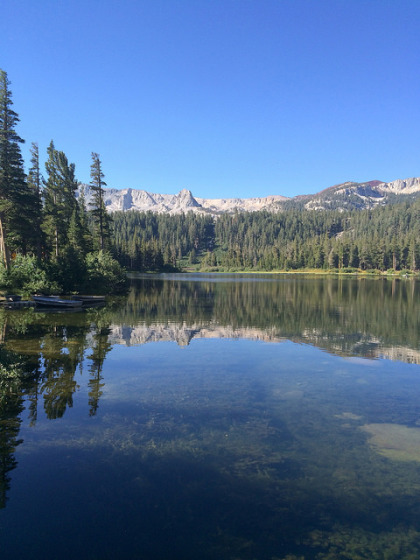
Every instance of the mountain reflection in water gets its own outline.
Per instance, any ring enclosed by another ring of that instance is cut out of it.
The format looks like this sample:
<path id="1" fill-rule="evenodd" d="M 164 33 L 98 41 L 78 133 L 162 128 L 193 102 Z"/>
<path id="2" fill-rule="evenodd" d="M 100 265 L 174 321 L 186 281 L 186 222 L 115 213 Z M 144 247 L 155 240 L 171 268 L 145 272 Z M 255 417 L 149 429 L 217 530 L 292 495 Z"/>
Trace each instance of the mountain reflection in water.
<path id="1" fill-rule="evenodd" d="M 110 457 L 134 455 L 133 464 L 141 464 L 143 471 L 135 476 L 134 496 L 145 498 L 143 515 L 149 516 L 150 532 L 164 520 L 168 536 L 182 530 L 178 511 L 204 525 L 212 518 L 214 546 L 197 528 L 209 551 L 203 558 L 276 558 L 340 558 L 330 546 L 340 547 L 350 523 L 339 503 L 343 496 L 351 502 L 355 519 L 371 532 L 360 534 L 367 543 L 365 557 L 345 547 L 342 558 L 366 558 L 387 548 L 390 535 L 411 553 L 420 541 L 420 528 L 411 524 L 412 536 L 407 539 L 394 530 L 387 492 L 390 484 L 399 489 L 404 476 L 413 481 L 419 468 L 410 464 L 387 473 L 387 456 L 375 439 L 370 448 L 369 434 L 384 434 L 388 447 L 398 433 L 417 441 L 420 418 L 411 376 L 409 385 L 390 385 L 389 392 L 380 384 L 383 371 L 373 368 L 368 380 L 359 375 L 361 365 L 380 363 L 380 357 L 412 364 L 420 364 L 420 285 L 416 280 L 258 275 L 237 276 L 198 275 L 132 276 L 129 295 L 111 299 L 106 306 L 80 313 L 41 313 L 33 309 L 15 311 L 0 309 L 0 361 L 4 364 L 19 362 L 23 375 L 0 373 L 0 508 L 6 509 L 16 467 L 38 449 L 50 449 L 36 428 L 57 425 L 73 409 L 74 432 L 70 436 L 81 454 L 92 447 L 98 450 L 91 463 L 110 467 Z M 411 485 L 400 492 L 409 497 L 408 504 L 400 497 L 393 504 L 407 535 L 417 498 Z M 230 346 L 205 347 L 192 344 L 206 339 L 213 345 L 220 339 L 272 343 L 257 351 L 241 345 L 243 356 Z M 200 518 L 201 481 L 218 487 L 214 496 L 203 490 L 209 504 L 215 506 L 208 518 Z M 362 507 L 364 490 L 359 484 L 377 485 L 373 466 L 383 471 L 384 482 Z M 176 558 L 148 541 L 144 558 Z M 159 356 L 151 343 L 172 342 L 189 350 L 183 359 L 162 343 Z M 197 489 L 181 496 L 185 509 L 167 480 Z M 255 491 L 254 513 L 247 519 L 240 506 Z M 364 472 L 351 448 L 363 445 L 363 459 L 373 470 Z M 196 540 L 188 553 L 181 534 L 185 558 L 193 558 L 203 544 Z M 323 349 L 326 363 L 315 367 L 310 359 Z M 307 357 L 299 356 L 289 341 L 306 345 Z M 280 523 L 288 537 L 275 537 L 276 523 Z M 121 353 L 137 345 L 147 345 L 134 355 Z M 127 400 L 127 410 L 121 413 L 116 395 Z M 337 517 L 338 530 L 330 519 L 328 500 Z M 229 521 L 224 508 L 230 509 L 237 522 Z M 280 362 L 276 343 L 282 343 L 284 351 Z M 148 489 L 152 479 L 157 506 Z M 267 536 L 264 552 L 258 532 Z M 345 367 L 337 363 L 337 356 L 347 358 Z M 166 487 L 167 497 L 160 496 L 158 488 Z M 103 422 L 104 433 L 92 431 Z M 64 440 L 61 435 L 56 446 L 65 448 Z M 382 527 L 378 510 L 385 508 Z M 106 414 L 101 417 L 102 403 L 107 402 Z M 103 485 L 116 466 L 104 474 Z M 93 552 L 85 558 L 107 557 Z M 62 424 L 64 430 L 73 430 L 71 424 Z M 127 463 L 127 473 L 135 469 Z"/>
<path id="2" fill-rule="evenodd" d="M 362 278 L 356 279 L 329 277 L 325 278 L 265 275 L 249 275 L 239 280 L 237 276 L 208 274 L 199 279 L 194 274 L 191 280 L 189 275 L 163 275 L 152 279 L 146 275 L 133 278 L 131 291 L 125 307 L 121 309 L 120 319 L 111 326 L 113 342 L 130 345 L 156 341 L 174 341 L 183 346 L 195 338 L 241 338 L 271 342 L 291 341 L 310 344 L 337 355 L 400 360 L 409 363 L 420 363 L 420 282 L 395 279 Z"/>

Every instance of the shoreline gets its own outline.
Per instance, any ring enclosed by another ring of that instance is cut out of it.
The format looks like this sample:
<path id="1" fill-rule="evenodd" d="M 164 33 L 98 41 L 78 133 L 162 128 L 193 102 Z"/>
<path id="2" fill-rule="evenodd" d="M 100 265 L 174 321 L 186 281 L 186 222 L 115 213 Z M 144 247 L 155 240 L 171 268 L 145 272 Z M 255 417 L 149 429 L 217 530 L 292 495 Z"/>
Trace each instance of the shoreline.
<path id="1" fill-rule="evenodd" d="M 349 271 L 333 270 L 311 269 L 281 270 L 273 270 L 269 271 L 263 270 L 230 270 L 192 269 L 184 268 L 180 273 L 196 273 L 229 274 L 266 274 L 287 275 L 296 274 L 303 275 L 348 276 L 379 277 L 418 278 L 420 277 L 420 271 L 397 271 L 359 270 Z"/>
<path id="2" fill-rule="evenodd" d="M 384 271 L 370 270 L 366 271 L 360 270 L 350 271 L 311 269 L 281 270 L 263 271 L 265 270 L 225 270 L 199 269 L 185 268 L 176 272 L 170 272 L 169 274 L 218 274 L 222 275 L 229 274 L 247 274 L 262 275 L 266 274 L 273 275 L 293 275 L 328 276 L 353 277 L 365 277 L 412 279 L 420 278 L 420 271 L 413 272 L 411 271 Z M 158 275 L 163 274 L 167 274 L 169 272 L 147 271 L 127 271 L 128 277 L 132 274 Z"/>

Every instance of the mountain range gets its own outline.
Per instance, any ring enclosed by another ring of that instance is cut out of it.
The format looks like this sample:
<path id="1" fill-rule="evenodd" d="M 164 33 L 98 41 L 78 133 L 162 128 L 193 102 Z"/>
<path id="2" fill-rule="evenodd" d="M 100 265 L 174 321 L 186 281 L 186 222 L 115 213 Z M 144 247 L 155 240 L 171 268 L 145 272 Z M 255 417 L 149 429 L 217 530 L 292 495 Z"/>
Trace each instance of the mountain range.
<path id="1" fill-rule="evenodd" d="M 286 209 L 297 208 L 304 210 L 313 210 L 336 209 L 344 210 L 372 208 L 405 199 L 420 196 L 420 178 L 409 178 L 404 180 L 399 179 L 388 183 L 376 180 L 362 183 L 348 182 L 333 186 L 311 195 L 300 195 L 290 198 L 280 195 L 250 198 L 229 198 L 209 199 L 194 197 L 191 191 L 183 188 L 178 194 L 155 194 L 145 190 L 129 188 L 121 189 L 104 188 L 105 196 L 105 204 L 109 212 L 134 210 L 173 214 L 192 212 L 212 215 L 216 216 L 220 214 L 227 213 L 264 210 L 273 212 Z M 83 185 L 87 204 L 91 198 L 91 191 L 89 185 Z"/>
<path id="2" fill-rule="evenodd" d="M 357 333 L 352 337 L 344 337 L 341 332 L 327 338 L 322 330 L 305 330 L 292 336 L 288 333 L 280 333 L 281 329 L 264 329 L 252 327 L 236 327 L 218 325 L 215 321 L 208 324 L 199 323 L 190 325 L 173 323 L 169 324 L 156 323 L 140 325 L 135 327 L 111 325 L 110 330 L 110 343 L 130 346 L 141 345 L 149 343 L 165 341 L 175 342 L 182 347 L 188 346 L 192 340 L 201 339 L 212 339 L 219 338 L 256 340 L 272 343 L 280 343 L 290 341 L 301 344 L 309 344 L 327 351 L 331 354 L 347 357 L 358 357 L 370 359 L 379 359 L 383 358 L 410 363 L 420 364 L 420 350 L 406 346 L 389 346 L 383 343 L 378 337 L 365 333 Z"/>

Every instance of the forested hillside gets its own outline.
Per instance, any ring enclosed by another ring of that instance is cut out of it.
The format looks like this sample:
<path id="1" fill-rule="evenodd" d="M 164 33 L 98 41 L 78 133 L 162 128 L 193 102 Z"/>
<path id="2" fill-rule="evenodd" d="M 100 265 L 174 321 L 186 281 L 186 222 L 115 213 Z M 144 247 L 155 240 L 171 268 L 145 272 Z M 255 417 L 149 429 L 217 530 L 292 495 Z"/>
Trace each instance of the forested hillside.
<path id="1" fill-rule="evenodd" d="M 176 215 L 155 214 L 151 212 L 113 212 L 114 238 L 119 261 L 132 270 L 159 270 L 165 265 L 199 265 L 204 269 L 235 270 L 274 270 L 312 268 L 324 269 L 405 270 L 415 271 L 420 265 L 420 199 L 369 210 L 356 210 L 344 212 L 337 210 L 319 210 L 305 211 L 294 209 L 276 213 L 262 212 L 227 214 L 216 217 L 196 215 L 192 213 Z"/>

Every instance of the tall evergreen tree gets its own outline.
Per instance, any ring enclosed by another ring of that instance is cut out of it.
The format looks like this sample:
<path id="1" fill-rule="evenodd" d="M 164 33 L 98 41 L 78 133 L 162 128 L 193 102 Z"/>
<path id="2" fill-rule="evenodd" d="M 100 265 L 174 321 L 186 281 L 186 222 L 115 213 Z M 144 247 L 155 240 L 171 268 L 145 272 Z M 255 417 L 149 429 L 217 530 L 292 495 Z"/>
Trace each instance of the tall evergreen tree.
<path id="1" fill-rule="evenodd" d="M 45 182 L 44 195 L 44 218 L 43 228 L 49 240 L 50 248 L 57 259 L 63 249 L 69 245 L 74 247 L 76 236 L 83 237 L 80 221 L 79 210 L 76 195 L 78 185 L 75 175 L 75 165 L 69 162 L 64 152 L 55 150 L 52 140 L 47 151 L 49 156 L 45 165 L 48 177 Z"/>
<path id="2" fill-rule="evenodd" d="M 41 229 L 42 217 L 42 178 L 40 170 L 38 143 L 32 143 L 31 152 L 31 167 L 28 174 L 28 185 L 31 191 L 33 202 L 33 236 L 35 239 L 37 257 L 41 258 L 42 254 L 43 238 L 43 233 Z"/>
<path id="3" fill-rule="evenodd" d="M 86 206 L 85 190 L 84 185 L 81 184 L 79 187 L 79 192 L 78 203 L 80 220 L 80 224 L 83 240 L 83 245 L 85 253 L 91 252 L 93 249 L 93 238 L 89 228 L 89 217 Z"/>
<path id="4" fill-rule="evenodd" d="M 10 82 L 5 71 L 0 70 L 0 250 L 5 267 L 9 268 L 11 247 L 16 250 L 16 241 L 13 247 L 13 235 L 16 231 L 16 224 L 20 215 L 19 208 L 28 196 L 28 191 L 21 153 L 19 144 L 25 142 L 16 132 L 15 127 L 19 120 L 17 113 L 12 108 L 11 92 L 9 88 Z"/>
<path id="5" fill-rule="evenodd" d="M 104 175 L 102 171 L 102 166 L 99 155 L 92 151 L 91 178 L 90 186 L 92 193 L 92 200 L 89 204 L 92 208 L 91 212 L 97 233 L 98 247 L 101 250 L 109 248 L 110 234 L 110 218 L 106 210 L 104 199 L 104 192 L 103 188 L 106 184 L 103 179 Z"/>
<path id="6" fill-rule="evenodd" d="M 60 209 L 62 205 L 62 194 L 59 182 L 58 171 L 57 152 L 52 140 L 47 150 L 48 159 L 45 165 L 47 174 L 47 178 L 44 182 L 44 216 L 43 227 L 49 243 L 50 250 L 53 249 L 53 254 L 58 257 L 60 244 L 59 239 L 60 235 L 60 226 L 62 222 Z"/>

